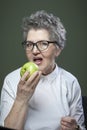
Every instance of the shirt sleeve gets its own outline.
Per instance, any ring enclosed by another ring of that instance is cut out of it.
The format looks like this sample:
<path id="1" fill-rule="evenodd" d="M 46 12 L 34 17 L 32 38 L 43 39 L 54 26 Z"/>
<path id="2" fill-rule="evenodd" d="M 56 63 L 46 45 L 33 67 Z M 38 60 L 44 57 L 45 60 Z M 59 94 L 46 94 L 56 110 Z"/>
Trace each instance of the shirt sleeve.
<path id="1" fill-rule="evenodd" d="M 84 121 L 84 114 L 83 110 L 82 101 L 81 89 L 77 79 L 75 79 L 72 84 L 71 93 L 70 109 L 70 114 L 73 118 L 74 116 L 80 126 L 82 130 L 85 130 Z"/>
<path id="2" fill-rule="evenodd" d="M 10 82 L 10 80 L 7 76 L 4 81 L 4 82 L 1 93 L 1 104 L 0 108 L 1 106 L 0 120 L 0 125 L 3 126 L 4 126 L 4 121 L 10 111 L 13 104 L 15 97 L 13 89 L 12 91 L 12 86 Z"/>

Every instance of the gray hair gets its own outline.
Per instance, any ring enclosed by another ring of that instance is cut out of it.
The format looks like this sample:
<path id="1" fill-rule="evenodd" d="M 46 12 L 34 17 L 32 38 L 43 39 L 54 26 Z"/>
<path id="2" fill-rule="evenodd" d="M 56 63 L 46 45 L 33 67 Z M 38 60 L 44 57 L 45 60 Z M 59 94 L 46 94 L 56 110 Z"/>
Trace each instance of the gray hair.
<path id="1" fill-rule="evenodd" d="M 46 11 L 42 10 L 40 11 L 38 11 L 33 14 L 30 15 L 30 17 L 27 17 L 23 18 L 23 22 L 22 26 L 23 30 L 23 36 L 25 41 L 27 37 L 27 35 L 29 30 L 34 29 L 46 29 L 49 33 L 49 39 L 52 40 L 57 41 L 59 46 L 62 48 L 64 48 L 66 39 L 66 31 L 62 23 L 61 22 L 59 17 L 55 16 L 51 13 L 47 13 Z"/>

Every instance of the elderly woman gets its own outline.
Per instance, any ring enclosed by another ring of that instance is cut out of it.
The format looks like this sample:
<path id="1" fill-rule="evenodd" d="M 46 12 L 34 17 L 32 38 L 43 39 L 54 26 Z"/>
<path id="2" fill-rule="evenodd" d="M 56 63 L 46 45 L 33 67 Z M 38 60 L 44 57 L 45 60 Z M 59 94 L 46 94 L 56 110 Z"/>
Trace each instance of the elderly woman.
<path id="1" fill-rule="evenodd" d="M 64 27 L 59 18 L 53 15 L 42 10 L 36 12 L 29 17 L 24 18 L 23 21 L 23 34 L 24 42 L 22 42 L 28 61 L 31 61 L 38 65 L 39 69 L 38 71 L 37 71 L 26 80 L 26 77 L 30 76 L 28 71 L 27 70 L 21 78 L 20 75 L 20 68 L 12 72 L 8 75 L 5 78 L 1 94 L 1 114 L 0 121 L 3 126 L 20 130 L 75 130 L 85 130 L 84 123 L 84 119 L 82 103 L 81 94 L 81 89 L 77 79 L 73 75 L 62 68 L 58 66 L 55 60 L 59 56 L 65 45 L 66 37 L 65 38 L 66 32 L 66 31 Z"/>

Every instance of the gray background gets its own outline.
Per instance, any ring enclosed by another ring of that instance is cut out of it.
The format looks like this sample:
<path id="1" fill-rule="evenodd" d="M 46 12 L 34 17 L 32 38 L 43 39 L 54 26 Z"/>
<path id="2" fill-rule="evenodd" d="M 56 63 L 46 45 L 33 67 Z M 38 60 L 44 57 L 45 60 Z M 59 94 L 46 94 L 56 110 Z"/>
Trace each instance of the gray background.
<path id="1" fill-rule="evenodd" d="M 57 61 L 58 65 L 62 67 L 76 76 L 81 86 L 82 92 L 83 95 L 87 95 L 86 83 L 87 75 L 86 76 L 87 68 L 86 70 L 87 64 L 86 52 L 87 50 L 87 4 L 86 0 L 0 0 L 0 90 L 2 87 L 3 81 L 5 76 L 12 71 L 16 69 L 26 62 L 27 61 L 25 55 L 24 51 L 21 45 L 22 39 L 23 41 L 22 37 L 21 28 L 22 18 L 29 15 L 33 12 L 37 10 L 43 9 L 53 13 L 58 16 L 59 16 L 65 27 L 67 31 L 67 40 L 65 49 L 63 51 Z"/>

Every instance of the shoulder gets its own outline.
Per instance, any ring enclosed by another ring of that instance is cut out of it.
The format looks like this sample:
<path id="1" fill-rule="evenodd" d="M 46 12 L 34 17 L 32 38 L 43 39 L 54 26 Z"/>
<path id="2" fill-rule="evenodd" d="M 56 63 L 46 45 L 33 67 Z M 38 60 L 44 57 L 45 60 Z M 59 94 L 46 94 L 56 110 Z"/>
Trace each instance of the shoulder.
<path id="1" fill-rule="evenodd" d="M 20 69 L 22 68 L 19 68 L 11 72 L 5 77 L 4 82 L 2 88 L 2 95 L 6 94 L 4 95 L 6 95 L 7 92 L 11 97 L 15 98 L 14 97 L 16 96 L 17 86 L 19 82 L 20 78 Z"/>
<path id="2" fill-rule="evenodd" d="M 74 91 L 78 90 L 76 91 L 80 90 L 80 85 L 77 78 L 75 77 L 77 76 L 75 76 L 71 73 L 60 67 L 59 68 L 60 72 L 60 76 L 63 83 L 64 82 L 66 84 L 67 88 L 71 89 L 72 90 L 76 90 Z"/>
<path id="3" fill-rule="evenodd" d="M 77 80 L 76 76 L 74 75 L 70 72 L 60 67 L 59 66 L 60 75 L 67 81 L 72 82 L 76 80 Z"/>
<path id="4" fill-rule="evenodd" d="M 19 76 L 20 74 L 20 69 L 22 68 L 19 68 L 13 71 L 8 74 L 7 74 L 6 78 L 14 77 L 15 76 Z"/>
<path id="5" fill-rule="evenodd" d="M 6 75 L 5 80 L 4 78 L 4 82 L 8 81 L 14 83 L 14 82 L 18 82 L 20 78 L 20 69 L 22 68 L 19 68 L 15 70 Z"/>
<path id="6" fill-rule="evenodd" d="M 77 78 L 75 77 L 77 76 L 75 76 L 71 73 L 62 68 L 59 68 L 60 72 L 60 75 L 61 81 L 60 81 L 62 85 L 63 90 L 66 90 L 70 98 L 71 96 L 73 100 L 74 97 L 80 97 L 81 95 L 81 88 Z"/>

